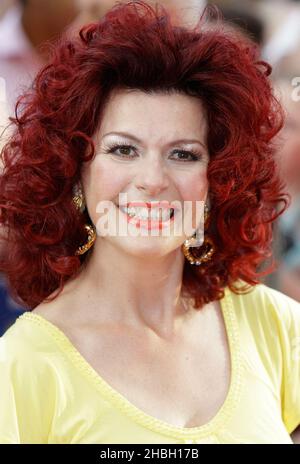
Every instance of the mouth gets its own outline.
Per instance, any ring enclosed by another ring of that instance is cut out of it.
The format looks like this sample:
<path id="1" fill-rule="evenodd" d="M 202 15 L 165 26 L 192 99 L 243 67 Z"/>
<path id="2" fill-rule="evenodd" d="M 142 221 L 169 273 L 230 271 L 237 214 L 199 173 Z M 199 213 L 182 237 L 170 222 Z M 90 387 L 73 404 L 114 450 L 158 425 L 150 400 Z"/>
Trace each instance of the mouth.
<path id="1" fill-rule="evenodd" d="M 136 202 L 134 207 L 132 202 L 130 205 L 128 206 L 117 205 L 120 210 L 125 216 L 128 222 L 138 227 L 149 229 L 161 229 L 170 225 L 174 221 L 174 217 L 177 211 L 177 208 L 172 208 L 169 206 L 161 204 L 158 208 L 157 205 L 150 207 L 139 206 Z"/>

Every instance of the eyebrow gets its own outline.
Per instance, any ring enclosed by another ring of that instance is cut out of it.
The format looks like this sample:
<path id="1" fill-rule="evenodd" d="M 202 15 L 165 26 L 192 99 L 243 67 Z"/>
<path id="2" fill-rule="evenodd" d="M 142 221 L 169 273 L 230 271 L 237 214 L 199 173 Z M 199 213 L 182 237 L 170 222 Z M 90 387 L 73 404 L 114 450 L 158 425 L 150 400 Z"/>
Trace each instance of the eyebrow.
<path id="1" fill-rule="evenodd" d="M 171 142 L 167 143 L 167 146 L 170 146 L 178 144 L 188 144 L 195 143 L 199 144 L 204 148 L 206 149 L 205 145 L 200 140 L 194 139 L 179 139 Z M 140 144 L 144 143 L 140 140 L 140 139 L 133 135 L 126 132 L 110 132 L 105 134 L 102 138 L 102 139 L 107 136 L 112 135 L 118 135 L 131 139 Z"/>

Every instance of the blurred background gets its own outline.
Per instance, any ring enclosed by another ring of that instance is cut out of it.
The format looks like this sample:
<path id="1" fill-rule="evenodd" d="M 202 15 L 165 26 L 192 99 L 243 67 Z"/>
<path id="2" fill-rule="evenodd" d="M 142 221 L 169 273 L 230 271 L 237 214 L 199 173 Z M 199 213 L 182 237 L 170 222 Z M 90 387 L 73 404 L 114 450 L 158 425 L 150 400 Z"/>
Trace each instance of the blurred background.
<path id="1" fill-rule="evenodd" d="M 195 24 L 201 12 L 206 4 L 214 4 L 220 8 L 229 27 L 237 28 L 256 42 L 262 58 L 273 66 L 272 78 L 275 91 L 282 102 L 286 112 L 286 124 L 278 137 L 278 148 L 277 159 L 292 199 L 291 205 L 274 226 L 273 252 L 277 263 L 277 270 L 263 280 L 263 283 L 281 291 L 300 302 L 300 2 L 291 0 L 245 0 L 241 1 L 229 0 L 218 1 L 192 0 L 160 0 L 159 2 L 169 9 L 175 21 L 187 26 Z M 75 34 L 83 24 L 100 18 L 117 2 L 113 0 L 0 0 L 0 135 L 9 115 L 13 115 L 16 99 L 30 84 L 35 74 L 41 66 L 47 62 L 49 54 L 49 44 L 62 34 Z M 11 298 L 4 276 L 0 276 L 0 337 L 24 310 Z M 1 136 L 0 145 L 5 141 L 6 132 Z M 151 4 L 157 3 L 149 0 Z"/>

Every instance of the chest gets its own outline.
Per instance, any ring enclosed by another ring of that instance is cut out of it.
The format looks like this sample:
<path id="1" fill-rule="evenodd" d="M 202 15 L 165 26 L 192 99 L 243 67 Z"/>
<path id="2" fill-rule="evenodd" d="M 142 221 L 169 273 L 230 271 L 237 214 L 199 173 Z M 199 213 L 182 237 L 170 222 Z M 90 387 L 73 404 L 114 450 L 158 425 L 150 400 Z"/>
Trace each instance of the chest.
<path id="1" fill-rule="evenodd" d="M 154 341 L 146 336 L 112 334 L 98 333 L 69 332 L 69 337 L 76 348 L 98 374 L 104 380 L 115 390 L 142 411 L 171 425 L 183 427 L 195 427 L 205 424 L 215 416 L 224 402 L 228 393 L 230 383 L 231 367 L 230 352 L 224 323 L 220 315 L 210 320 L 209 326 L 201 333 L 201 327 L 194 327 L 191 333 L 177 339 L 171 343 Z"/>

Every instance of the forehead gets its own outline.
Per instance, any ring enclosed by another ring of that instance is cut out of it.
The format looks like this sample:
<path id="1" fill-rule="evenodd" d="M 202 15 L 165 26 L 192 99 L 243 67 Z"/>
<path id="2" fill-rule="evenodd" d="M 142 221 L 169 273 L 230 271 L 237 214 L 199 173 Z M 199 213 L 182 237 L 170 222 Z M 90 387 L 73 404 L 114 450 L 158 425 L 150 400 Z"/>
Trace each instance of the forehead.
<path id="1" fill-rule="evenodd" d="M 199 98 L 183 94 L 177 92 L 165 94 L 161 92 L 147 93 L 139 90 L 125 89 L 113 90 L 105 106 L 99 130 L 99 136 L 111 131 L 122 131 L 132 132 L 136 135 L 141 137 L 155 139 L 160 135 L 163 141 L 165 139 L 164 135 L 178 137 L 195 136 L 202 137 L 206 134 L 207 126 L 206 114 L 203 104 Z"/>

